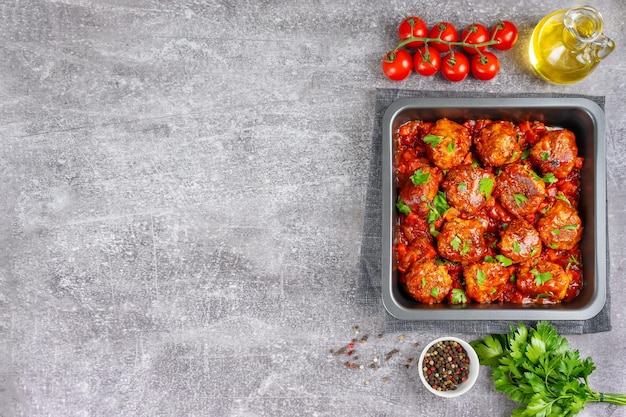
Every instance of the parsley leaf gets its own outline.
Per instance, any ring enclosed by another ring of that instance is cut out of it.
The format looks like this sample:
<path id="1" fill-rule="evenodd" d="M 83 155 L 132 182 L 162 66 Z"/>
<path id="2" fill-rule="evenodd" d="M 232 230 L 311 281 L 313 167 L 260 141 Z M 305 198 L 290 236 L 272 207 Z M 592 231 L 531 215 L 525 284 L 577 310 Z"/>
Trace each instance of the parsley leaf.
<path id="1" fill-rule="evenodd" d="M 536 285 L 541 285 L 548 281 L 553 278 L 552 277 L 552 273 L 548 272 L 540 273 L 537 269 L 533 268 L 530 272 L 534 277 L 534 281 Z"/>
<path id="2" fill-rule="evenodd" d="M 433 287 L 430 294 L 432 297 L 437 298 L 439 295 L 439 288 L 437 287 Z"/>
<path id="3" fill-rule="evenodd" d="M 553 173 L 546 173 L 543 178 L 542 178 L 545 183 L 549 184 L 553 184 L 559 181 Z"/>
<path id="4" fill-rule="evenodd" d="M 471 240 L 468 239 L 463 242 L 463 247 L 460 251 L 460 254 L 464 256 L 465 255 L 468 253 L 471 248 Z"/>
<path id="5" fill-rule="evenodd" d="M 479 192 L 483 194 L 487 200 L 490 198 L 493 188 L 494 183 L 492 178 L 488 177 L 484 177 L 480 179 L 479 184 Z"/>
<path id="6" fill-rule="evenodd" d="M 416 185 L 421 185 L 426 184 L 429 180 L 430 176 L 430 172 L 426 172 L 419 168 L 413 174 L 410 178 L 413 184 Z"/>
<path id="7" fill-rule="evenodd" d="M 496 259 L 505 267 L 508 267 L 512 265 L 513 263 L 513 261 L 509 258 L 503 255 L 499 254 L 500 255 L 496 255 Z"/>
<path id="8" fill-rule="evenodd" d="M 451 239 L 450 244 L 453 249 L 457 251 L 459 250 L 461 243 L 461 241 L 459 237 L 455 235 L 453 239 Z"/>
<path id="9" fill-rule="evenodd" d="M 467 183 L 463 182 L 459 182 L 461 183 L 458 183 L 457 188 L 462 191 L 465 191 L 467 188 Z"/>
<path id="10" fill-rule="evenodd" d="M 518 253 L 522 252 L 521 251 L 521 247 L 520 244 L 516 241 L 514 241 L 513 244 L 513 249 L 512 247 L 513 252 Z"/>
<path id="11" fill-rule="evenodd" d="M 427 222 L 431 224 L 441 217 L 450 207 L 447 201 L 446 196 L 444 191 L 439 191 L 435 197 L 432 204 L 430 206 L 429 212 L 427 216 Z"/>
<path id="12" fill-rule="evenodd" d="M 452 292 L 451 302 L 455 304 L 466 304 L 467 302 L 467 298 L 464 291 L 458 288 L 454 288 L 453 287 Z"/>
<path id="13" fill-rule="evenodd" d="M 484 283 L 486 279 L 486 275 L 484 271 L 480 269 L 478 269 L 476 275 L 476 281 L 479 286 L 483 284 Z"/>
<path id="14" fill-rule="evenodd" d="M 527 197 L 523 194 L 515 193 L 513 195 L 515 202 L 518 206 L 519 206 L 523 205 L 521 204 L 528 201 Z"/>
<path id="15" fill-rule="evenodd" d="M 543 152 L 543 154 L 542 152 L 540 156 L 542 160 L 542 161 L 546 161 L 548 160 L 550 155 L 549 154 L 548 152 Z"/>
<path id="16" fill-rule="evenodd" d="M 429 134 L 423 138 L 423 141 L 431 146 L 431 148 L 435 148 L 442 140 L 443 138 L 444 137 L 435 135 Z"/>
<path id="17" fill-rule="evenodd" d="M 411 213 L 411 211 L 409 207 L 398 197 L 396 204 L 396 207 L 400 213 L 407 215 Z"/>

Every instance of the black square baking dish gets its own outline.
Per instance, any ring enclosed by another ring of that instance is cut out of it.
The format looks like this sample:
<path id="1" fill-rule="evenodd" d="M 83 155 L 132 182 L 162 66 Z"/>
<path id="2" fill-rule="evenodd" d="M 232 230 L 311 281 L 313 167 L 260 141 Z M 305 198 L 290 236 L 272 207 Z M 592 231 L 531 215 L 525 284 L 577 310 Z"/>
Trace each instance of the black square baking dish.
<path id="1" fill-rule="evenodd" d="M 585 98 L 408 98 L 400 99 L 391 104 L 383 116 L 383 142 L 382 213 L 383 217 L 382 288 L 383 303 L 390 314 L 398 319 L 409 320 L 584 320 L 594 317 L 601 311 L 605 303 L 607 286 L 607 242 L 605 150 L 604 134 L 605 122 L 603 110 L 594 102 Z M 423 304 L 416 301 L 405 292 L 399 282 L 394 246 L 398 213 L 395 207 L 397 192 L 395 181 L 394 134 L 401 125 L 411 120 L 435 121 L 444 117 L 458 122 L 470 119 L 508 120 L 515 123 L 526 121 L 539 121 L 548 126 L 560 127 L 572 131 L 576 137 L 579 156 L 585 159 L 580 173 L 581 181 L 579 212 L 584 230 L 580 243 L 583 284 L 579 295 L 571 301 L 557 304 L 473 303 L 457 305 L 443 303 L 435 304 Z"/>

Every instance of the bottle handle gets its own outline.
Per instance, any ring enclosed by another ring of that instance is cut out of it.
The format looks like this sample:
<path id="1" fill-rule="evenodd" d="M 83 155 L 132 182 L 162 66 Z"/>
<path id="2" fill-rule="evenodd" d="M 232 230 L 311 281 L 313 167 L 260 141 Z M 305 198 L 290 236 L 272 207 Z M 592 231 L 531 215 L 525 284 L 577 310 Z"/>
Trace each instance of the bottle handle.
<path id="1" fill-rule="evenodd" d="M 601 60 L 607 57 L 615 48 L 615 42 L 611 39 L 603 35 L 599 35 L 601 36 L 592 43 L 596 46 L 596 51 L 595 55 L 597 60 Z"/>

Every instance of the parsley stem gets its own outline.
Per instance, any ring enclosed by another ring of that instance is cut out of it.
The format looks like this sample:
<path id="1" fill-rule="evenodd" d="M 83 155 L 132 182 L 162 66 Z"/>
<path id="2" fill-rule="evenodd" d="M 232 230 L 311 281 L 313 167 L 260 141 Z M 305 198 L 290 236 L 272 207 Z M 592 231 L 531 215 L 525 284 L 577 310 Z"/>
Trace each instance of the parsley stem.
<path id="1" fill-rule="evenodd" d="M 604 402 L 619 405 L 626 405 L 626 395 L 622 394 L 608 393 L 602 393 L 592 392 L 592 396 L 587 400 L 590 402 Z"/>

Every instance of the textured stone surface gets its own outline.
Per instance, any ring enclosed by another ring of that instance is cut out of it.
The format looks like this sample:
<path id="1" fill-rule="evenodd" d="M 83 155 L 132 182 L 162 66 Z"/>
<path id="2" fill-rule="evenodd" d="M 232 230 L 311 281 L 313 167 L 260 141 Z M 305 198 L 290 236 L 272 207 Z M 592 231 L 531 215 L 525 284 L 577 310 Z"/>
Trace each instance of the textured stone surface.
<path id="1" fill-rule="evenodd" d="M 494 391 L 485 371 L 472 392 L 460 399 L 444 401 L 427 394 L 406 361 L 420 352 L 413 345 L 442 335 L 429 333 L 387 334 L 378 339 L 386 313 L 381 309 L 367 309 L 354 301 L 376 87 L 464 91 L 581 93 L 606 96 L 610 265 L 613 331 L 570 338 L 573 346 L 594 359 L 598 368 L 590 380 L 596 389 L 609 392 L 626 392 L 626 373 L 614 369 L 626 361 L 624 312 L 626 197 L 626 108 L 622 95 L 625 83 L 625 8 L 620 0 L 601 2 L 607 30 L 619 47 L 591 77 L 574 86 L 550 86 L 531 75 L 525 50 L 532 27 L 546 13 L 569 4 L 565 1 L 490 2 L 467 0 L 413 4 L 395 0 L 368 4 L 352 1 L 295 2 L 291 1 L 25 0 L 0 3 L 0 173 L 0 416 L 323 416 L 508 415 L 515 405 Z M 461 25 L 505 18 L 520 23 L 520 46 L 502 55 L 502 73 L 490 83 L 469 79 L 460 84 L 416 77 L 397 85 L 383 79 L 379 68 L 381 56 L 395 44 L 395 27 L 401 18 L 417 12 L 430 23 L 446 19 Z M 350 370 L 343 365 L 345 359 L 328 353 L 353 339 L 355 324 L 371 338 L 357 347 L 364 363 L 380 357 L 382 369 Z M 582 416 L 626 416 L 626 411 L 602 404 L 589 406 Z M 385 363 L 385 354 L 396 347 L 401 351 Z"/>

